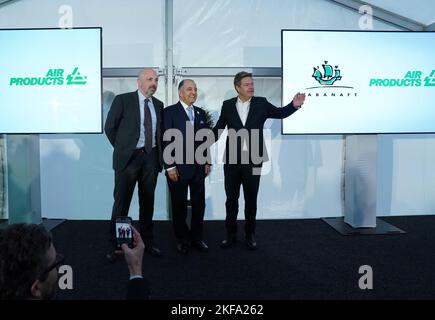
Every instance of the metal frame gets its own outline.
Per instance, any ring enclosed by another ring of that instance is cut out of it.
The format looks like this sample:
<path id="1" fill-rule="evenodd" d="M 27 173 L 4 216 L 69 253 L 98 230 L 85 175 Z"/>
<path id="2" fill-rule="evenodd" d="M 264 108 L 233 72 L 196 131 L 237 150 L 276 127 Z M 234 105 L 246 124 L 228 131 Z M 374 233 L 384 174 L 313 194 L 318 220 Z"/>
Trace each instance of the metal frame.
<path id="1" fill-rule="evenodd" d="M 8 5 L 14 3 L 12 2 L 16 2 L 19 0 L 0 0 L 0 7 Z"/>
<path id="2" fill-rule="evenodd" d="M 173 57 L 173 6 L 174 8 L 173 0 L 165 0 L 165 41 L 166 49 L 165 47 L 166 77 L 165 76 L 166 84 L 166 101 L 172 104 L 173 100 L 174 89 L 173 86 L 175 82 L 175 75 Z"/>
<path id="3" fill-rule="evenodd" d="M 431 24 L 424 28 L 425 31 L 435 31 L 435 22 Z"/>
<path id="4" fill-rule="evenodd" d="M 155 69 L 160 76 L 168 76 L 168 79 L 172 78 L 173 79 L 177 76 L 187 77 L 185 76 L 196 77 L 233 77 L 237 72 L 244 71 L 250 72 L 257 77 L 281 77 L 282 75 L 281 67 L 200 67 L 172 68 L 167 68 L 149 67 Z M 140 72 L 144 67 L 138 67 L 134 68 L 102 68 L 102 76 L 105 78 L 122 78 L 137 77 Z"/>
<path id="5" fill-rule="evenodd" d="M 235 74 L 241 71 L 251 72 L 254 76 L 259 77 L 282 77 L 281 67 L 217 67 L 187 67 L 177 69 L 177 75 L 185 77 L 185 76 L 196 77 L 234 77 Z"/>
<path id="6" fill-rule="evenodd" d="M 0 209 L 0 219 L 7 219 L 8 217 L 8 198 L 7 170 L 7 160 L 6 162 L 7 157 L 6 138 L 6 134 L 3 134 L 1 138 L 2 140 L 2 148 L 0 151 L 0 156 L 1 160 L 0 164 L 2 173 L 2 178 L 0 182 L 1 183 L 3 187 L 2 194 L 0 194 L 1 199 L 2 199 L 1 203 L 3 207 L 1 208 Z"/>
<path id="7" fill-rule="evenodd" d="M 120 67 L 122 68 L 103 68 L 102 71 L 102 77 L 105 78 L 128 78 L 132 77 L 137 78 L 139 74 L 145 67 L 128 68 L 124 68 Z M 166 69 L 162 68 L 154 67 L 150 67 L 157 71 L 158 75 L 161 76 L 165 76 L 166 74 Z"/>

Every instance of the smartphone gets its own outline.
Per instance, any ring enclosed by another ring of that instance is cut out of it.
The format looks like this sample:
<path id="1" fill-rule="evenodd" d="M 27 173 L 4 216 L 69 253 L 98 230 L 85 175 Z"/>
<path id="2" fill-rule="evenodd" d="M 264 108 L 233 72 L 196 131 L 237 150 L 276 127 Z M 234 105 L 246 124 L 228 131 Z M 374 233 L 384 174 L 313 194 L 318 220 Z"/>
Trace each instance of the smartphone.
<path id="1" fill-rule="evenodd" d="M 116 220 L 115 226 L 116 230 L 115 231 L 117 242 L 118 249 L 122 247 L 120 246 L 124 243 L 131 247 L 132 245 L 133 240 L 131 224 L 132 224 L 132 220 L 130 217 L 126 216 L 124 217 L 117 217 Z"/>

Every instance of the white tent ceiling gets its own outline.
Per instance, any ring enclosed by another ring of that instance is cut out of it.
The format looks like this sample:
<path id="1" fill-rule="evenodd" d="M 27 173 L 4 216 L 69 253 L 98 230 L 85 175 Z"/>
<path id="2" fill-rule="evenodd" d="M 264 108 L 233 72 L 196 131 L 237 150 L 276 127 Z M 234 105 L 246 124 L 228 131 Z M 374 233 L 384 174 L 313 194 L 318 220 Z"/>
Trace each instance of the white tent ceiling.
<path id="1" fill-rule="evenodd" d="M 360 7 L 364 5 L 370 5 L 372 8 L 372 13 L 374 18 L 393 25 L 403 30 L 420 31 L 435 31 L 435 2 L 432 0 L 368 0 L 364 1 L 358 0 L 326 0 L 328 1 L 355 11 L 359 11 Z"/>
<path id="2" fill-rule="evenodd" d="M 374 10 L 374 17 L 384 21 L 389 22 L 404 29 L 419 31 L 435 31 L 435 1 L 431 0 L 368 0 L 364 1 L 360 0 L 326 0 L 333 3 L 338 4 L 357 11 L 361 5 L 367 4 L 373 6 Z M 0 7 L 15 2 L 20 0 L 0 0 Z"/>
<path id="3" fill-rule="evenodd" d="M 367 3 L 391 12 L 392 13 L 402 16 L 428 26 L 435 22 L 435 1 L 431 0 L 368 0 L 365 2 Z"/>

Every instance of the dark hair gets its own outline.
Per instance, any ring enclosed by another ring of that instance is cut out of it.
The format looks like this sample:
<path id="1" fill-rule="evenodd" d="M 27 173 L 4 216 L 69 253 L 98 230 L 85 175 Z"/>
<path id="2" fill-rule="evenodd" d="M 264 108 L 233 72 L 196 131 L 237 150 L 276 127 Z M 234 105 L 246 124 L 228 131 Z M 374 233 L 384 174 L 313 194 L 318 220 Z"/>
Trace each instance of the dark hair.
<path id="1" fill-rule="evenodd" d="M 182 88 L 185 82 L 186 81 L 190 81 L 195 82 L 191 79 L 184 79 L 179 83 L 178 87 L 178 91 Z"/>
<path id="2" fill-rule="evenodd" d="M 47 253 L 52 243 L 52 237 L 50 232 L 40 225 L 32 224 L 25 224 L 24 223 L 11 225 L 0 231 L 0 299 L 28 299 L 31 295 L 30 290 L 34 281 L 39 278 L 48 264 L 47 257 Z"/>
<path id="3" fill-rule="evenodd" d="M 252 79 L 252 73 L 244 72 L 246 71 L 242 71 L 238 73 L 237 73 L 234 78 L 234 86 L 236 87 L 240 86 L 241 80 L 246 77 L 251 77 Z"/>

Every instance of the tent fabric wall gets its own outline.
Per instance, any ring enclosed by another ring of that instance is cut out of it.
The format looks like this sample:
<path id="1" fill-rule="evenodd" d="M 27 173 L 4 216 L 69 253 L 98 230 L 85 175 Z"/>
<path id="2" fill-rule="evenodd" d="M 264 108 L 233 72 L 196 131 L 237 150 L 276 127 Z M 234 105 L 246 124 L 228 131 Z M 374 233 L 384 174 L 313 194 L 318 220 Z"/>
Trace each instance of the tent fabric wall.
<path id="1" fill-rule="evenodd" d="M 164 43 L 164 0 L 129 0 L 125 1 L 111 0 L 71 0 L 67 1 L 61 0 L 47 0 L 43 1 L 33 0 L 17 1 L 0 8 L 0 28 L 58 28 L 71 18 L 73 27 L 103 27 L 103 67 L 136 67 L 145 65 L 152 66 L 163 66 L 165 58 Z"/>
<path id="2" fill-rule="evenodd" d="M 176 67 L 279 67 L 281 62 L 280 51 L 280 30 L 284 28 L 293 29 L 337 29 L 358 30 L 360 15 L 324 0 L 219 0 L 174 0 L 174 40 L 174 63 Z M 321 136 L 281 136 L 281 122 L 269 120 L 265 127 L 272 133 L 270 143 L 272 158 L 266 169 L 269 173 L 262 177 L 258 206 L 258 217 L 263 219 L 284 218 L 313 218 L 343 215 L 341 202 L 343 137 L 339 135 Z M 109 219 L 112 204 L 113 176 L 111 165 L 111 148 L 104 134 L 96 135 L 41 135 L 41 187 L 43 216 L 50 218 L 85 219 Z M 111 1 L 96 0 L 82 1 L 72 0 L 67 3 L 73 10 L 74 26 L 103 26 L 103 67 L 118 67 L 165 66 L 165 41 L 164 0 L 146 0 Z M 378 213 L 384 215 L 434 214 L 435 210 L 434 148 L 435 135 L 380 135 Z M 0 9 L 0 28 L 57 27 L 61 15 L 58 11 L 65 1 L 56 0 L 44 1 L 27 0 L 14 2 Z M 217 115 L 223 100 L 235 95 L 231 78 L 195 77 L 200 93 L 197 104 Z M 223 177 L 222 168 L 216 164 L 206 184 L 207 207 L 205 219 L 221 219 L 225 216 Z M 115 94 L 137 89 L 135 79 L 103 79 L 103 108 L 105 117 Z M 281 105 L 281 83 L 279 78 L 258 78 L 255 83 L 257 95 L 263 95 L 276 105 Z M 166 182 L 164 176 L 160 175 L 157 190 L 155 217 L 160 220 L 168 219 L 166 204 Z M 391 26 L 374 20 L 374 30 L 395 30 Z M 138 207 L 136 195 L 130 209 L 131 217 L 137 218 Z M 165 94 L 163 80 L 156 95 L 164 101 Z"/>

